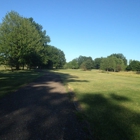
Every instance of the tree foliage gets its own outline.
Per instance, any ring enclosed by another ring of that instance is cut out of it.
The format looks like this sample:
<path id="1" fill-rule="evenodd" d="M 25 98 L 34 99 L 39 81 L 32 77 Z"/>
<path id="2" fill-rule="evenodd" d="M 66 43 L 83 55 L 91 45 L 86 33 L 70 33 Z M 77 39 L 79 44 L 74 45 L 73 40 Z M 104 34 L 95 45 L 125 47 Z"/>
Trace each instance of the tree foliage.
<path id="1" fill-rule="evenodd" d="M 8 64 L 11 66 L 15 66 L 17 70 L 21 64 L 29 62 L 29 58 L 32 57 L 32 54 L 38 54 L 42 49 L 40 40 L 41 38 L 37 31 L 28 20 L 20 16 L 19 15 L 18 13 L 11 11 L 13 12 L 8 13 L 3 20 L 3 22 L 0 27 L 0 51 L 5 59 L 6 64 Z"/>
<path id="2" fill-rule="evenodd" d="M 94 61 L 94 68 L 96 69 L 100 69 L 101 62 L 103 58 L 103 57 L 99 58 L 95 58 Z"/>
<path id="3" fill-rule="evenodd" d="M 121 53 L 115 54 L 117 53 L 109 55 L 112 56 L 113 56 L 122 60 L 123 60 L 125 66 L 127 66 L 127 60 L 125 56 Z"/>
<path id="4" fill-rule="evenodd" d="M 122 59 L 118 58 L 115 56 L 112 55 L 106 58 L 104 58 L 102 59 L 100 69 L 108 71 L 118 71 L 116 72 L 123 70 L 124 70 L 125 64 L 124 66 L 124 61 Z"/>
<path id="5" fill-rule="evenodd" d="M 92 68 L 92 61 L 89 59 L 85 60 L 81 65 L 80 68 L 84 70 L 91 70 Z"/>
<path id="6" fill-rule="evenodd" d="M 93 61 L 91 57 L 81 56 L 81 55 L 77 58 L 76 58 L 69 62 L 64 65 L 64 68 L 77 69 L 82 68 L 80 69 L 84 70 L 99 69 L 107 71 L 112 71 L 117 72 L 125 70 L 130 71 L 130 70 L 132 71 L 136 71 L 140 72 L 140 61 L 134 60 L 130 60 L 129 63 L 128 67 L 126 64 L 127 64 L 127 60 L 123 54 L 119 53 L 120 54 L 112 54 L 106 57 L 97 58 L 96 57 Z"/>
<path id="7" fill-rule="evenodd" d="M 140 71 L 140 61 L 135 60 L 131 60 L 130 63 L 126 68 L 127 71 Z"/>
<path id="8" fill-rule="evenodd" d="M 101 57 L 102 58 L 95 58 L 94 61 L 94 68 L 96 69 L 100 69 L 108 71 L 119 71 L 124 70 L 127 65 L 127 60 L 123 54 L 119 53 L 120 54 L 112 54 L 109 56 L 105 58 Z"/>
<path id="9" fill-rule="evenodd" d="M 66 68 L 75 69 L 79 69 L 80 68 L 84 70 L 89 70 L 93 68 L 93 61 L 91 57 L 82 56 L 80 55 L 79 57 L 74 59 L 66 64 L 65 67 Z"/>
<path id="10" fill-rule="evenodd" d="M 64 68 L 69 69 L 67 68 L 72 69 L 78 69 L 79 67 L 77 58 L 73 59 L 73 60 L 69 62 L 64 65 Z"/>
<path id="11" fill-rule="evenodd" d="M 48 45 L 46 48 L 46 55 L 48 58 L 48 64 L 46 66 L 49 68 L 62 68 L 66 62 L 65 56 L 64 52 L 57 48 L 53 46 Z"/>
<path id="12" fill-rule="evenodd" d="M 33 18 L 25 18 L 19 15 L 17 12 L 12 11 L 8 13 L 7 13 L 2 22 L 0 25 L 0 58 L 1 64 L 9 65 L 11 67 L 16 67 L 17 71 L 21 66 L 27 65 L 30 68 L 38 66 L 41 67 L 48 64 L 49 61 L 51 61 L 52 65 L 56 67 L 62 67 L 65 63 L 65 56 L 63 52 L 63 51 L 54 47 L 51 47 L 46 44 L 50 42 L 50 38 L 46 33 L 42 26 L 34 21 Z"/>

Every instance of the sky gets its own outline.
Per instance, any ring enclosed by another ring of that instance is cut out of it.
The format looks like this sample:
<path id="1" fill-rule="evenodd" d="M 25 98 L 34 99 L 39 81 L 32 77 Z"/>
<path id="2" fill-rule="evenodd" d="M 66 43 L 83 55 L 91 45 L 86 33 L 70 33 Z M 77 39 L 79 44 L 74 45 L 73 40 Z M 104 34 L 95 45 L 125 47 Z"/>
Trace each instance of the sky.
<path id="1" fill-rule="evenodd" d="M 62 50 L 65 54 L 67 62 L 71 61 L 71 60 L 80 56 L 91 56 L 93 59 L 101 57 L 106 57 L 114 53 L 121 53 L 125 56 L 128 61 L 131 59 L 140 61 L 140 0 L 0 0 L 0 23 L 2 23 L 2 20 L 6 14 L 12 10 L 18 12 L 22 16 L 27 18 L 31 17 L 38 23 L 43 26 L 43 29 L 47 31 L 47 35 L 49 35 L 51 39 L 50 45 L 54 46 Z"/>

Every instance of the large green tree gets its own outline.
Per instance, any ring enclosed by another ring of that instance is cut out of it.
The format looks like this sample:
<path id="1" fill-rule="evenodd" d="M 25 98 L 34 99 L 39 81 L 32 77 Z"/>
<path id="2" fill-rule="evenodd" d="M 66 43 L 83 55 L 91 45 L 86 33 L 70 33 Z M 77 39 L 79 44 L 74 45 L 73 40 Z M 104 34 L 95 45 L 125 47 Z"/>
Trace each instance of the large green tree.
<path id="1" fill-rule="evenodd" d="M 130 64 L 127 66 L 126 70 L 128 71 L 132 70 L 130 71 L 140 71 L 140 61 L 136 60 L 131 60 Z"/>
<path id="2" fill-rule="evenodd" d="M 125 56 L 121 53 L 113 53 L 115 54 L 111 54 L 110 56 L 114 56 L 115 57 L 123 60 L 125 66 L 127 66 L 127 60 Z"/>
<path id="3" fill-rule="evenodd" d="M 19 69 L 19 67 L 22 63 L 23 65 L 26 64 L 31 65 L 37 61 L 33 59 L 33 55 L 39 56 L 39 54 L 42 50 L 41 37 L 37 30 L 36 30 L 35 26 L 32 26 L 32 23 L 27 19 L 19 15 L 17 12 L 11 11 L 4 17 L 2 22 L 0 25 L 0 47 L 1 57 L 5 60 L 5 64 L 9 65 L 12 67 L 16 67 L 16 69 Z"/>
<path id="4" fill-rule="evenodd" d="M 45 55 L 48 62 L 46 66 L 49 68 L 62 68 L 66 62 L 65 55 L 63 51 L 53 46 L 49 45 L 47 45 L 45 49 Z"/>
<path id="5" fill-rule="evenodd" d="M 76 58 L 72 60 L 71 63 L 71 68 L 74 69 L 78 69 L 79 68 L 77 58 Z"/>
<path id="6" fill-rule="evenodd" d="M 35 22 L 33 18 L 32 17 L 28 19 L 36 29 L 40 35 L 41 36 L 41 40 L 40 40 L 42 45 L 44 46 L 48 44 L 50 42 L 50 38 L 47 34 L 46 36 L 46 30 L 43 30 L 43 29 L 42 25 L 39 24 Z"/>
<path id="7" fill-rule="evenodd" d="M 49 48 L 48 43 L 50 42 L 50 38 L 47 34 L 46 36 L 46 30 L 43 30 L 43 29 L 42 25 L 39 24 L 35 22 L 33 18 L 32 17 L 28 19 L 31 23 L 33 27 L 34 26 L 41 38 L 40 37 L 40 42 L 42 46 L 42 48 L 39 54 L 41 55 L 35 56 L 36 59 L 37 57 L 37 61 L 36 62 L 40 64 L 35 64 L 41 67 L 40 68 L 47 64 L 48 62 L 49 64 L 49 57 L 48 57 L 46 52 L 48 51 L 48 46 Z"/>
<path id="8" fill-rule="evenodd" d="M 101 62 L 103 58 L 103 57 L 99 58 L 95 58 L 94 61 L 94 68 L 96 69 L 100 69 Z"/>
<path id="9" fill-rule="evenodd" d="M 119 71 L 124 70 L 124 61 L 121 59 L 114 56 L 110 56 L 106 58 L 103 58 L 100 65 L 100 69 L 108 71 Z"/>
<path id="10" fill-rule="evenodd" d="M 92 68 L 92 66 L 93 62 L 89 59 L 85 60 L 81 65 L 80 68 L 83 70 L 91 70 Z"/>
<path id="11" fill-rule="evenodd" d="M 80 55 L 77 59 L 79 68 L 81 67 L 81 64 L 88 60 L 92 61 L 92 65 L 91 63 L 92 66 L 90 67 L 93 67 L 93 61 L 91 57 L 84 56 Z"/>
<path id="12" fill-rule="evenodd" d="M 115 67 L 115 62 L 113 58 L 103 58 L 100 65 L 100 69 L 108 71 L 114 71 Z"/>

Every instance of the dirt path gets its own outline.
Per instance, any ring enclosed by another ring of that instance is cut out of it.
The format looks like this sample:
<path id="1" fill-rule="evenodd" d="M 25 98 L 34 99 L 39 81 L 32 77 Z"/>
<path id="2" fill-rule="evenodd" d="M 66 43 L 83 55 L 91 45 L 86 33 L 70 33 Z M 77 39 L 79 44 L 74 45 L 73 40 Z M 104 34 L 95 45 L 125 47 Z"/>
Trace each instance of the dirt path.
<path id="1" fill-rule="evenodd" d="M 83 124 L 77 120 L 76 116 L 74 112 L 75 111 L 73 103 L 69 101 L 68 95 L 65 90 L 65 88 L 62 84 L 59 76 L 53 73 L 46 73 L 45 76 L 39 78 L 32 83 L 5 97 L 0 100 L 0 140 L 86 140 L 88 136 L 82 129 Z"/>

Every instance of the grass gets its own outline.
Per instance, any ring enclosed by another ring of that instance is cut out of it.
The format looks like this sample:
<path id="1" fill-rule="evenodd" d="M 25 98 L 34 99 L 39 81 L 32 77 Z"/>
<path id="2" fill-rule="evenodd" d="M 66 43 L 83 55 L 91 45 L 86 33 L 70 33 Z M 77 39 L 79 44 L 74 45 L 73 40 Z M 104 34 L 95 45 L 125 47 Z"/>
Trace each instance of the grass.
<path id="1" fill-rule="evenodd" d="M 11 92 L 16 90 L 20 87 L 30 82 L 40 76 L 44 74 L 43 73 L 32 70 L 21 70 L 12 72 L 9 70 L 4 70 L 3 67 L 0 67 L 0 98 L 1 98 L 5 95 Z"/>
<path id="2" fill-rule="evenodd" d="M 5 65 L 0 65 L 0 70 L 5 70 L 7 68 L 3 66 Z M 8 67 L 8 69 L 9 69 L 9 68 Z"/>
<path id="3" fill-rule="evenodd" d="M 72 70 L 60 70 L 56 72 L 63 78 L 64 82 L 68 84 L 68 85 L 75 93 L 76 97 L 79 101 L 83 110 L 85 118 L 90 124 L 95 140 L 140 140 L 140 74 L 136 74 L 132 72 L 126 72 L 112 73 L 114 72 L 107 73 L 103 73 L 100 71 L 94 70 L 90 71 Z"/>

